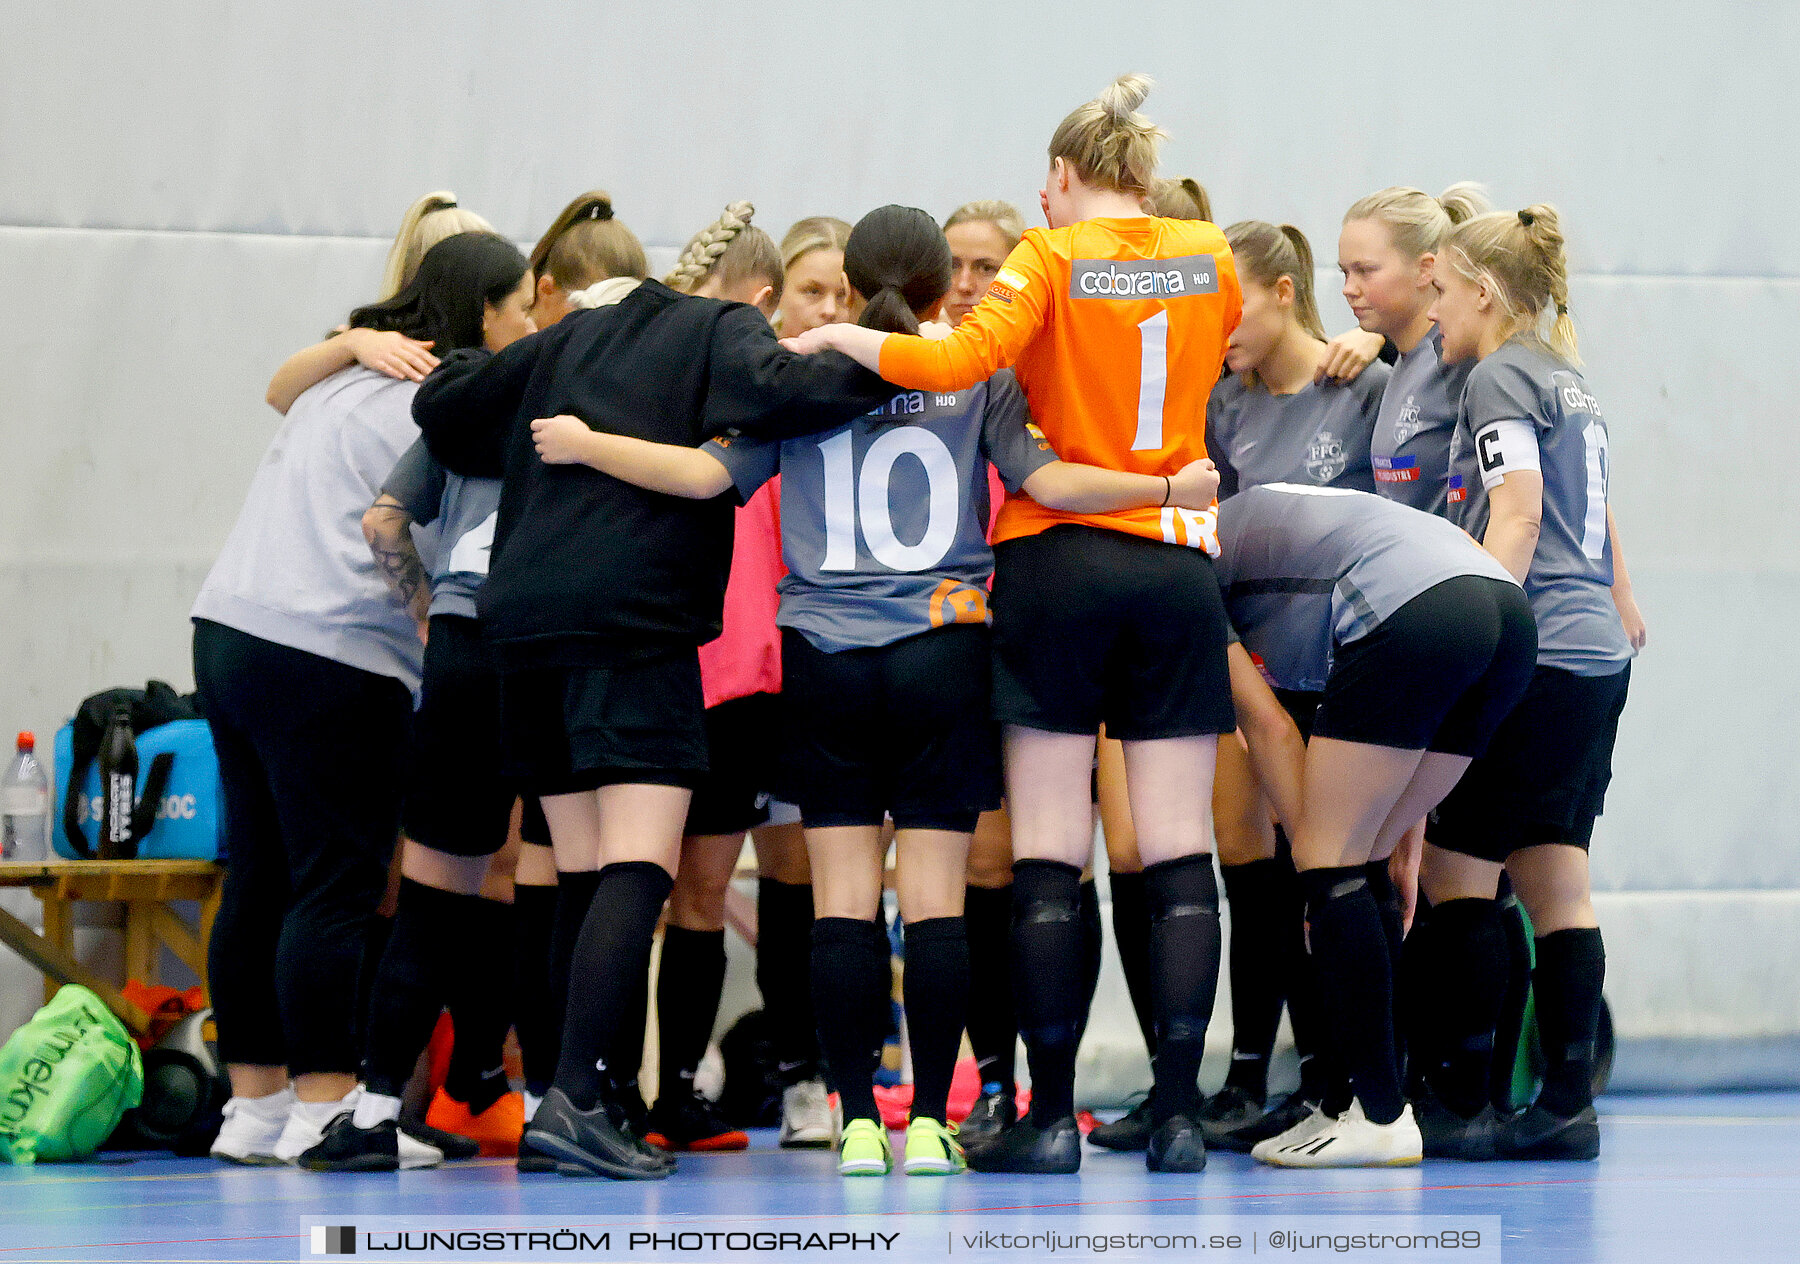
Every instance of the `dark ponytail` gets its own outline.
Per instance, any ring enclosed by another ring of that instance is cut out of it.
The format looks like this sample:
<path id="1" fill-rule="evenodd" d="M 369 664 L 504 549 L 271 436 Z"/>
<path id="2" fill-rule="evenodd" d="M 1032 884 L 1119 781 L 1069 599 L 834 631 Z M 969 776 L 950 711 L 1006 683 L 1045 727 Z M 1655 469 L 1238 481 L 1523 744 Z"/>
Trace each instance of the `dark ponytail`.
<path id="1" fill-rule="evenodd" d="M 350 327 L 399 332 L 416 339 L 434 343 L 433 352 L 441 357 L 452 350 L 482 346 L 485 307 L 498 304 L 518 287 L 529 266 L 525 256 L 508 240 L 492 232 L 466 232 L 447 237 L 425 253 L 413 278 L 392 298 L 356 309 L 349 318 Z"/>
<path id="2" fill-rule="evenodd" d="M 943 233 L 929 214 L 916 208 L 888 204 L 869 213 L 856 224 L 845 247 L 845 273 L 853 289 L 867 300 L 859 324 L 887 332 L 918 333 L 920 315 L 933 310 L 950 288 L 953 266 L 950 249 Z"/>

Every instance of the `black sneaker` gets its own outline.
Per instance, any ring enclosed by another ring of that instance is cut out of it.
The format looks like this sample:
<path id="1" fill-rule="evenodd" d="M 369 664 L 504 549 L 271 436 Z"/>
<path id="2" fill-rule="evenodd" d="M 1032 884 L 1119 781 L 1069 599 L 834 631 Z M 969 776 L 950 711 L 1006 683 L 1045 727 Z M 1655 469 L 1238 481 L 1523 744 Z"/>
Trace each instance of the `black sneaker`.
<path id="1" fill-rule="evenodd" d="M 1207 1098 L 1193 1118 L 1208 1146 L 1219 1147 L 1227 1134 L 1260 1120 L 1264 1113 L 1264 1103 L 1240 1087 L 1228 1084 L 1217 1093 Z"/>
<path id="2" fill-rule="evenodd" d="M 672 1160 L 649 1147 L 626 1128 L 622 1108 L 604 1101 L 590 1111 L 579 1111 L 561 1090 L 552 1086 L 520 1141 L 521 1168 L 528 1157 L 534 1160 L 550 1159 L 558 1173 L 565 1176 L 604 1176 L 616 1179 L 662 1179 L 675 1169 Z"/>
<path id="3" fill-rule="evenodd" d="M 444 1159 L 440 1150 L 401 1133 L 395 1121 L 387 1120 L 368 1128 L 356 1127 L 352 1112 L 345 1111 L 334 1118 L 327 1128 L 320 1143 L 304 1152 L 295 1162 L 306 1170 L 336 1172 L 388 1172 L 437 1166 Z"/>
<path id="4" fill-rule="evenodd" d="M 701 1152 L 745 1150 L 750 1142 L 747 1133 L 731 1126 L 719 1113 L 715 1104 L 694 1090 L 673 1098 L 662 1096 L 648 1114 L 648 1128 L 643 1137 L 647 1143 L 664 1151 L 685 1150 Z"/>
<path id="5" fill-rule="evenodd" d="M 1005 1130 L 1012 1127 L 1018 1120 L 1016 1098 L 1012 1091 L 998 1084 L 986 1084 L 967 1118 L 958 1127 L 958 1138 L 965 1148 L 987 1144 Z"/>
<path id="6" fill-rule="evenodd" d="M 1310 1116 L 1317 1104 L 1296 1093 L 1271 1107 L 1249 1122 L 1229 1131 L 1221 1131 L 1216 1138 L 1206 1135 L 1207 1143 L 1216 1149 L 1247 1153 L 1259 1142 L 1279 1135 Z"/>
<path id="7" fill-rule="evenodd" d="M 1178 1113 L 1157 1127 L 1148 1136 L 1146 1146 L 1146 1168 L 1154 1172 L 1177 1173 L 1198 1173 L 1205 1169 L 1207 1157 L 1202 1131 L 1194 1120 Z"/>
<path id="8" fill-rule="evenodd" d="M 476 1158 L 480 1152 L 480 1145 L 474 1139 L 432 1127 L 419 1117 L 403 1116 L 397 1125 L 401 1134 L 439 1151 L 444 1160 L 458 1161 Z"/>
<path id="9" fill-rule="evenodd" d="M 1490 1161 L 1496 1158 L 1497 1117 L 1491 1104 L 1485 1103 L 1474 1117 L 1465 1117 L 1452 1110 L 1426 1085 L 1411 1099 L 1422 1140 L 1422 1152 L 1425 1157 L 1475 1161 Z"/>
<path id="10" fill-rule="evenodd" d="M 1140 1152 L 1146 1150 L 1154 1125 L 1151 1116 L 1149 1098 L 1146 1097 L 1119 1119 L 1110 1123 L 1097 1125 L 1088 1133 L 1087 1140 L 1100 1147 L 1119 1152 Z"/>
<path id="11" fill-rule="evenodd" d="M 1498 1126 L 1496 1150 L 1500 1158 L 1519 1160 L 1572 1160 L 1581 1161 L 1597 1159 L 1600 1147 L 1600 1135 L 1596 1110 L 1590 1105 L 1573 1117 L 1560 1117 L 1537 1103 Z"/>
<path id="12" fill-rule="evenodd" d="M 1028 1117 L 1001 1132 L 984 1147 L 967 1149 L 966 1156 L 969 1168 L 976 1171 L 1034 1174 L 1071 1174 L 1079 1171 L 1081 1163 L 1081 1137 L 1074 1117 L 1065 1117 L 1041 1128 Z"/>

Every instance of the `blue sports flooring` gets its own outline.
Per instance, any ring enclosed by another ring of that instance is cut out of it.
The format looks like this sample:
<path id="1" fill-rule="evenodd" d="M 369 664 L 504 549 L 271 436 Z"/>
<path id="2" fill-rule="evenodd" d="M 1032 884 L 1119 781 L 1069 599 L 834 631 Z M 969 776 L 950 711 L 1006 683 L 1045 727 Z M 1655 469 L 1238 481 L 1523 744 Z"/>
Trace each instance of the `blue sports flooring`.
<path id="1" fill-rule="evenodd" d="M 609 1216 L 654 1216 L 662 1228 L 718 1226 L 807 1232 L 842 1223 L 846 1215 L 910 1231 L 915 1258 L 945 1258 L 950 1228 L 1015 1223 L 1027 1212 L 1072 1227 L 1099 1215 L 1168 1227 L 1182 1221 L 1270 1228 L 1286 1217 L 1352 1215 L 1375 1227 L 1408 1215 L 1499 1216 L 1501 1257 L 1510 1261 L 1800 1261 L 1800 1093 L 1610 1098 L 1603 1103 L 1603 1158 L 1592 1164 L 1430 1163 L 1416 1169 L 1295 1172 L 1262 1168 L 1245 1156 L 1216 1154 L 1200 1177 L 1148 1175 L 1139 1158 L 1088 1149 L 1080 1176 L 840 1179 L 828 1152 L 779 1152 L 770 1133 L 758 1133 L 748 1153 L 682 1156 L 680 1171 L 663 1183 L 631 1184 L 519 1175 L 509 1163 L 488 1159 L 427 1172 L 332 1177 L 285 1169 L 246 1169 L 152 1155 L 116 1157 L 84 1165 L 0 1169 L 0 1264 L 94 1260 L 184 1261 L 287 1261 L 310 1258 L 308 1224 L 351 1225 L 377 1216 L 556 1217 L 572 1225 L 604 1225 Z M 725 1253 L 612 1250 L 559 1258 L 722 1258 Z M 1337 1259 L 1451 1258 L 1441 1254 L 1357 1252 Z M 522 1252 L 480 1258 L 547 1258 Z"/>

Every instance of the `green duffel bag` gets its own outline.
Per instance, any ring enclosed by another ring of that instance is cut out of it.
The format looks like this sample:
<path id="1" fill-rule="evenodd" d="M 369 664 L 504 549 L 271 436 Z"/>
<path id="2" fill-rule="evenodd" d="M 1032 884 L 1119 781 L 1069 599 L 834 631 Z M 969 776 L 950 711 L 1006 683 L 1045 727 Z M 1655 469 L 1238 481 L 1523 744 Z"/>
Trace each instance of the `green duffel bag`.
<path id="1" fill-rule="evenodd" d="M 139 1104 L 143 1089 L 143 1066 L 140 1050 L 118 1018 L 89 989 L 67 984 L 0 1048 L 0 1159 L 16 1164 L 75 1159 L 92 1154 L 111 1135 L 126 1110 Z"/>

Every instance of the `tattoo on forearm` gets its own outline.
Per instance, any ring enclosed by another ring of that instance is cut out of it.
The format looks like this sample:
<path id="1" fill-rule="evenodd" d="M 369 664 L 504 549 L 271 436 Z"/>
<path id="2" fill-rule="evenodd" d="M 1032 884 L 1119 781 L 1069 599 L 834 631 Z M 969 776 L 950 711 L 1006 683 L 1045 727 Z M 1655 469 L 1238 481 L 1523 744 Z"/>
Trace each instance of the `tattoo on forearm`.
<path id="1" fill-rule="evenodd" d="M 378 541 L 372 545 L 372 552 L 386 579 L 409 608 L 416 605 L 420 595 L 427 590 L 428 579 L 415 546 L 408 540 L 396 546 L 386 541 Z"/>

